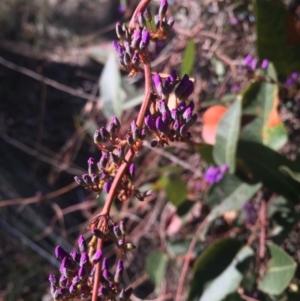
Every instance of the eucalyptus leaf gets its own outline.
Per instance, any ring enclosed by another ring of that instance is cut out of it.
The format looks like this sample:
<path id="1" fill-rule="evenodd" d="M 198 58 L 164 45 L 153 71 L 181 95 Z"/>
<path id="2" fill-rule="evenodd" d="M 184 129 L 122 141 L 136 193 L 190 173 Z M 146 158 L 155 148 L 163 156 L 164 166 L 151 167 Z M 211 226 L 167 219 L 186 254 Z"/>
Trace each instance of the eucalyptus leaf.
<path id="1" fill-rule="evenodd" d="M 146 260 L 146 271 L 149 277 L 155 284 L 155 289 L 158 294 L 159 294 L 160 289 L 163 278 L 164 279 L 166 271 L 167 263 L 167 258 L 165 254 L 158 250 L 153 250 L 148 256 Z"/>
<path id="2" fill-rule="evenodd" d="M 260 280 L 258 286 L 260 290 L 266 293 L 274 295 L 278 295 L 282 293 L 286 289 L 290 283 L 293 277 L 296 270 L 297 265 L 293 258 L 287 254 L 284 250 L 277 245 L 273 243 L 268 243 L 268 247 L 271 254 L 271 259 L 268 265 L 267 271 L 263 278 Z"/>
<path id="3" fill-rule="evenodd" d="M 198 301 L 220 301 L 224 299 L 228 295 L 235 292 L 238 288 L 243 278 L 244 271 L 248 268 L 250 261 L 254 254 L 254 251 L 248 246 L 244 246 L 237 254 L 228 267 L 215 279 L 207 286 L 201 297 Z"/>
<path id="4" fill-rule="evenodd" d="M 270 147 L 271 148 L 276 150 L 283 146 L 287 140 L 287 134 L 284 125 L 279 116 L 277 107 L 279 102 L 278 95 L 278 86 L 273 82 L 263 81 L 265 82 L 254 82 L 243 92 L 243 99 L 244 107 L 243 112 L 244 114 L 256 116 L 256 118 L 251 122 L 243 127 L 241 134 L 241 138 L 244 140 L 258 142 Z M 267 70 L 267 75 L 277 81 L 276 71 L 275 70 L 273 64 L 269 63 Z"/>
<path id="5" fill-rule="evenodd" d="M 229 168 L 230 173 L 234 173 L 235 169 L 235 160 L 237 144 L 239 133 L 240 128 L 241 112 L 241 99 L 236 99 L 229 109 L 226 112 L 219 123 L 217 130 L 216 138 L 216 142 L 213 148 L 213 155 L 214 159 L 218 165 L 227 164 Z"/>
<path id="6" fill-rule="evenodd" d="M 125 94 L 121 86 L 121 76 L 119 68 L 115 51 L 111 51 L 108 57 L 108 59 L 101 74 L 99 83 L 100 91 L 100 96 L 102 100 L 103 104 L 103 111 L 106 117 L 110 118 L 113 116 L 121 117 L 123 104 L 125 98 Z"/>
<path id="7" fill-rule="evenodd" d="M 195 43 L 193 39 L 190 39 L 187 44 L 184 52 L 183 59 L 181 67 L 181 71 L 180 74 L 181 78 L 186 74 L 190 76 L 194 65 L 195 55 Z"/>
<path id="8" fill-rule="evenodd" d="M 280 170 L 280 166 L 285 166 L 296 172 L 300 172 L 300 165 L 298 161 L 291 161 L 269 148 L 259 143 L 247 141 L 240 141 L 238 145 L 238 158 L 241 167 L 243 166 L 247 171 L 247 175 L 250 175 L 251 180 L 260 181 L 272 191 L 276 192 L 285 196 L 290 201 L 298 204 L 300 192 L 300 183 L 284 175 Z"/>
<path id="9" fill-rule="evenodd" d="M 216 278 L 222 274 L 230 264 L 242 246 L 242 244 L 239 240 L 230 238 L 222 238 L 212 244 L 208 247 L 200 254 L 195 263 L 193 269 L 193 277 L 190 283 L 190 287 L 188 296 L 187 301 L 198 301 L 207 286 Z"/>
<path id="10" fill-rule="evenodd" d="M 261 60 L 266 58 L 273 62 L 280 76 L 287 76 L 292 72 L 300 68 L 300 42 L 299 37 L 297 40 L 296 23 L 296 19 L 292 13 L 288 12 L 285 5 L 282 3 L 266 0 L 256 0 L 255 3 L 256 33 L 257 39 L 256 39 L 258 55 Z"/>

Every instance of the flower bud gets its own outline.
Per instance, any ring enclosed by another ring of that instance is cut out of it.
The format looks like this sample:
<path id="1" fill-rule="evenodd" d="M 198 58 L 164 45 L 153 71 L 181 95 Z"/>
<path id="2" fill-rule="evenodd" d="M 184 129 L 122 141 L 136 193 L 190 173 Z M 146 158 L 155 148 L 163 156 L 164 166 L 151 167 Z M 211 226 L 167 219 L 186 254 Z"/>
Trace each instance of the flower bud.
<path id="1" fill-rule="evenodd" d="M 118 238 L 122 237 L 122 234 L 118 225 L 115 225 L 113 228 L 113 232 L 116 238 Z"/>
<path id="2" fill-rule="evenodd" d="M 121 160 L 117 155 L 112 152 L 109 152 L 109 155 L 110 161 L 116 164 L 119 164 Z"/>
<path id="3" fill-rule="evenodd" d="M 108 268 L 108 261 L 106 257 L 104 257 L 102 261 L 101 270 L 102 271 L 109 269 Z"/>
<path id="4" fill-rule="evenodd" d="M 125 66 L 129 66 L 130 65 L 131 59 L 130 55 L 126 52 L 125 52 L 123 56 L 123 61 Z"/>
<path id="5" fill-rule="evenodd" d="M 187 107 L 187 108 L 183 114 L 183 116 L 182 114 L 184 120 L 186 121 L 184 122 L 188 122 L 192 117 L 192 111 L 190 107 Z"/>
<path id="6" fill-rule="evenodd" d="M 146 137 L 147 133 L 145 128 L 143 129 L 142 130 L 140 134 L 140 140 L 144 140 Z"/>
<path id="7" fill-rule="evenodd" d="M 110 134 L 105 127 L 101 127 L 99 131 L 103 141 L 105 141 L 110 139 Z"/>
<path id="8" fill-rule="evenodd" d="M 82 177 L 83 180 L 87 186 L 93 186 L 93 183 L 90 176 L 87 174 L 83 174 Z"/>
<path id="9" fill-rule="evenodd" d="M 157 130 L 163 133 L 167 134 L 169 131 L 168 125 L 163 121 L 161 117 L 158 117 L 156 120 L 156 126 Z"/>
<path id="10" fill-rule="evenodd" d="M 179 131 L 181 136 L 183 137 L 186 136 L 187 132 L 188 129 L 186 125 L 185 124 L 180 127 L 180 131 Z"/>
<path id="11" fill-rule="evenodd" d="M 130 46 L 129 42 L 125 41 L 124 44 L 125 50 L 127 54 L 131 57 L 132 57 L 132 56 L 134 52 L 134 51 Z"/>
<path id="12" fill-rule="evenodd" d="M 154 18 L 154 22 L 157 29 L 160 25 L 160 21 L 162 19 L 158 16 L 160 15 L 155 15 Z"/>
<path id="13" fill-rule="evenodd" d="M 158 96 L 160 96 L 161 98 L 162 94 L 162 83 L 160 75 L 157 72 L 156 74 L 152 76 L 152 80 L 155 86 Z"/>
<path id="14" fill-rule="evenodd" d="M 69 255 L 62 247 L 58 246 L 55 249 L 55 254 L 56 258 L 60 260 L 61 261 L 66 257 L 70 256 Z"/>
<path id="15" fill-rule="evenodd" d="M 117 153 L 117 156 L 121 159 L 119 160 L 123 160 L 125 156 L 124 151 L 124 147 L 120 146 L 118 146 L 117 151 L 116 155 Z"/>
<path id="16" fill-rule="evenodd" d="M 142 32 L 142 36 L 141 41 L 139 45 L 139 49 L 143 51 L 143 50 L 147 48 L 150 42 L 150 34 L 149 32 L 145 27 Z"/>
<path id="17" fill-rule="evenodd" d="M 121 126 L 120 122 L 116 116 L 113 116 L 110 123 L 111 127 L 113 131 L 115 130 L 119 131 L 121 127 Z"/>
<path id="18" fill-rule="evenodd" d="M 84 251 L 81 255 L 79 265 L 82 266 L 87 265 L 85 264 L 89 263 L 89 257 L 87 253 L 85 252 Z"/>
<path id="19" fill-rule="evenodd" d="M 140 132 L 140 131 L 135 121 L 133 120 L 131 123 L 131 129 L 133 140 L 135 141 L 139 138 Z"/>
<path id="20" fill-rule="evenodd" d="M 86 183 L 84 181 L 81 177 L 75 176 L 74 178 L 75 182 L 81 186 L 86 187 L 87 187 Z"/>
<path id="21" fill-rule="evenodd" d="M 172 16 L 167 22 L 167 23 L 169 26 L 169 28 L 172 28 L 175 22 L 175 20 Z"/>
<path id="22" fill-rule="evenodd" d="M 144 16 L 140 11 L 137 16 L 138 22 L 140 27 L 142 28 L 146 26 L 146 21 Z"/>
<path id="23" fill-rule="evenodd" d="M 68 279 L 63 275 L 62 275 L 59 280 L 59 286 L 64 288 L 67 287 Z"/>
<path id="24" fill-rule="evenodd" d="M 128 170 L 129 172 L 129 176 L 130 174 L 131 179 L 134 179 L 135 173 L 135 164 L 133 163 L 131 164 L 130 165 Z"/>
<path id="25" fill-rule="evenodd" d="M 106 288 L 102 286 L 100 286 L 100 288 L 98 290 L 98 296 L 105 297 L 109 297 L 110 293 L 109 295 L 109 290 Z"/>
<path id="26" fill-rule="evenodd" d="M 49 278 L 50 283 L 54 285 L 55 287 L 58 283 L 58 281 L 55 275 L 51 274 L 50 273 L 48 280 Z"/>
<path id="27" fill-rule="evenodd" d="M 117 22 L 116 25 L 116 34 L 119 39 L 121 39 L 125 36 L 125 32 L 123 30 L 120 22 Z"/>
<path id="28" fill-rule="evenodd" d="M 121 232 L 122 235 L 126 235 L 126 230 L 123 219 L 122 221 L 119 222 L 119 228 Z"/>
<path id="29" fill-rule="evenodd" d="M 143 14 L 146 20 L 147 21 L 151 23 L 152 21 L 152 17 L 150 11 L 149 12 L 148 8 L 145 9 Z"/>
<path id="30" fill-rule="evenodd" d="M 156 131 L 155 121 L 152 117 L 151 115 L 147 115 L 144 120 L 144 121 L 146 125 L 149 129 L 151 131 Z"/>
<path id="31" fill-rule="evenodd" d="M 167 112 L 163 112 L 165 113 L 162 113 L 162 119 L 164 123 L 169 124 L 171 122 L 169 114 Z"/>
<path id="32" fill-rule="evenodd" d="M 100 145 L 102 142 L 102 138 L 100 134 L 99 130 L 96 130 L 94 134 L 94 138 L 93 136 L 94 142 L 96 145 Z"/>
<path id="33" fill-rule="evenodd" d="M 159 15 L 160 19 L 163 19 L 165 16 L 168 8 L 168 4 L 167 0 L 161 0 L 161 3 L 159 9 Z"/>
<path id="34" fill-rule="evenodd" d="M 69 270 L 73 270 L 76 266 L 75 260 L 74 262 L 72 259 L 68 257 L 64 257 L 62 261 L 61 266 Z"/>
<path id="35" fill-rule="evenodd" d="M 174 128 L 175 133 L 179 133 L 180 125 L 179 120 L 176 120 L 173 125 L 173 130 Z"/>
<path id="36" fill-rule="evenodd" d="M 103 190 L 107 193 L 109 193 L 111 186 L 111 182 L 107 181 L 106 181 L 103 186 Z"/>
<path id="37" fill-rule="evenodd" d="M 141 38 L 141 31 L 140 29 L 136 29 L 134 32 L 134 34 L 133 39 L 131 43 L 131 47 L 134 49 L 137 49 L 139 44 L 140 44 Z"/>
<path id="38" fill-rule="evenodd" d="M 155 139 L 153 139 L 150 143 L 151 148 L 152 147 L 156 147 L 158 145 L 158 141 Z"/>
<path id="39" fill-rule="evenodd" d="M 83 236 L 84 235 L 80 235 L 78 239 L 78 244 L 80 253 L 82 254 L 87 252 L 87 245 L 85 240 Z"/>
<path id="40" fill-rule="evenodd" d="M 72 284 L 69 289 L 70 294 L 76 294 L 78 291 L 79 290 L 76 285 Z"/>
<path id="41" fill-rule="evenodd" d="M 131 134 L 127 134 L 126 137 L 127 144 L 130 146 L 133 146 L 134 144 L 134 140 Z"/>
<path id="42" fill-rule="evenodd" d="M 97 251 L 96 251 L 92 258 L 92 262 L 95 264 L 100 262 L 102 259 L 102 252 L 103 251 L 99 250 Z"/>
<path id="43" fill-rule="evenodd" d="M 180 114 L 181 114 L 185 111 L 186 107 L 186 103 L 185 102 L 181 102 L 178 106 L 177 108 L 177 112 Z"/>
<path id="44" fill-rule="evenodd" d="M 78 275 L 76 276 L 72 279 L 72 284 L 76 285 L 80 283 L 81 280 L 80 280 Z"/>
<path id="45" fill-rule="evenodd" d="M 88 164 L 88 173 L 90 177 L 91 175 L 92 174 L 96 174 L 98 171 L 98 169 L 94 161 L 94 158 L 90 157 L 87 162 Z"/>
<path id="46" fill-rule="evenodd" d="M 116 271 L 114 277 L 114 282 L 118 283 L 120 282 L 124 267 L 123 269 L 123 261 L 121 260 L 119 260 L 117 266 Z"/>
<path id="47" fill-rule="evenodd" d="M 197 120 L 197 114 L 194 114 L 186 124 L 186 125 L 188 128 L 195 124 Z"/>
<path id="48" fill-rule="evenodd" d="M 91 177 L 92 182 L 96 185 L 98 186 L 100 182 L 100 179 L 98 175 L 94 174 L 92 174 Z"/>
<path id="49" fill-rule="evenodd" d="M 262 69 L 266 69 L 268 67 L 269 61 L 266 59 L 265 58 L 262 62 L 261 67 Z"/>
<path id="50" fill-rule="evenodd" d="M 140 62 L 139 54 L 135 51 L 132 57 L 131 62 L 133 66 L 138 67 Z"/>
<path id="51" fill-rule="evenodd" d="M 110 282 L 113 282 L 113 277 L 111 273 L 106 269 L 104 271 L 103 269 L 102 275 L 104 278 L 105 279 Z"/>
<path id="52" fill-rule="evenodd" d="M 99 162 L 97 164 L 98 168 L 102 170 L 105 169 L 106 166 L 108 162 L 108 156 L 106 152 L 104 152 L 104 154 L 103 152 Z"/>
<path id="53" fill-rule="evenodd" d="M 86 279 L 88 275 L 87 268 L 84 266 L 80 266 L 79 270 L 78 271 L 78 277 L 81 281 L 82 280 Z"/>

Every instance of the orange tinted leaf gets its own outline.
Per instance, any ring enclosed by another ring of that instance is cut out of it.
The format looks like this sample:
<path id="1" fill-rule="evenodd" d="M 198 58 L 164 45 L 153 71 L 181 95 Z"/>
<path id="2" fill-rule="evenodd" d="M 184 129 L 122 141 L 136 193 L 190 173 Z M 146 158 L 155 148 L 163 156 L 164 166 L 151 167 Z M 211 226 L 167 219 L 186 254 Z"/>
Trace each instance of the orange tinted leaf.
<path id="1" fill-rule="evenodd" d="M 203 115 L 203 124 L 202 137 L 203 139 L 206 143 L 214 145 L 215 144 L 217 128 L 220 121 L 223 116 L 227 110 L 228 109 L 224 106 L 220 105 L 216 105 L 207 109 Z"/>

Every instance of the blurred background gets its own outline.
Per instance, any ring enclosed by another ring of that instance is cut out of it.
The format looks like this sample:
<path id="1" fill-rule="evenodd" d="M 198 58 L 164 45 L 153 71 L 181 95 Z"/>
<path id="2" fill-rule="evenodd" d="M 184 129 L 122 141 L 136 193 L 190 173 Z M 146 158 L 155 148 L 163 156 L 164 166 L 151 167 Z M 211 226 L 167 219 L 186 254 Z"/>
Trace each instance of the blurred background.
<path id="1" fill-rule="evenodd" d="M 130 121 L 136 117 L 143 93 L 143 77 L 128 78 L 127 74 L 106 62 L 112 52 L 111 41 L 116 38 L 114 30 L 116 21 L 128 21 L 138 1 L 98 0 L 0 0 L 0 19 L 0 300 L 13 301 L 20 300 L 52 300 L 49 290 L 48 273 L 57 274 L 59 264 L 52 252 L 57 244 L 69 251 L 74 248 L 79 234 L 89 237 L 87 229 L 88 223 L 103 204 L 105 197 L 88 192 L 74 182 L 74 176 L 82 175 L 87 168 L 87 159 L 91 156 L 98 158 L 99 154 L 92 140 L 95 129 L 106 125 L 111 116 L 118 115 L 124 128 L 129 128 Z M 210 183 L 204 176 L 209 160 L 205 160 L 203 150 L 196 152 L 185 144 L 175 143 L 164 149 L 151 149 L 148 142 L 137 158 L 136 185 L 145 189 L 152 188 L 157 192 L 145 202 L 116 203 L 111 211 L 114 220 L 126 219 L 131 241 L 137 246 L 137 251 L 127 256 L 125 283 L 134 287 L 134 301 L 142 299 L 174 300 L 183 259 L 195 230 L 210 210 L 210 205 L 206 200 Z M 200 117 L 192 130 L 194 141 L 212 143 L 214 139 L 209 129 L 205 136 L 202 115 L 208 107 L 221 103 L 225 105 L 249 83 L 255 66 L 245 67 L 245 56 L 257 57 L 254 2 L 246 0 L 169 0 L 169 14 L 174 16 L 175 24 L 167 40 L 151 46 L 152 67 L 155 72 L 168 73 L 174 69 L 181 75 L 187 73 L 195 79 L 194 101 Z M 279 115 L 286 132 L 279 152 L 290 159 L 297 158 L 300 138 L 298 73 L 290 86 L 287 80 L 300 64 L 296 54 L 294 67 L 277 69 L 281 81 L 280 92 Z M 204 242 L 198 244 L 191 264 L 199 253 L 218 237 L 226 237 L 235 227 L 235 222 L 240 217 L 245 224 L 245 212 L 234 210 L 215 219 Z M 145 270 L 148 256 L 153 250 L 165 251 L 175 264 L 168 266 L 159 284 L 154 282 Z M 298 218 L 293 221 L 288 242 L 289 252 L 295 260 L 299 260 Z M 299 15 L 297 2 L 282 3 L 284 8 L 295 16 Z M 293 24 L 290 31 L 294 45 L 299 44 L 300 28 Z M 263 196 L 263 192 L 248 196 L 256 208 Z M 107 244 L 106 251 L 114 263 L 114 246 Z M 158 11 L 159 1 L 152 0 L 150 7 L 153 14 Z M 249 227 L 240 232 L 241 241 L 249 236 Z M 118 91 L 118 99 L 112 95 L 114 90 Z"/>

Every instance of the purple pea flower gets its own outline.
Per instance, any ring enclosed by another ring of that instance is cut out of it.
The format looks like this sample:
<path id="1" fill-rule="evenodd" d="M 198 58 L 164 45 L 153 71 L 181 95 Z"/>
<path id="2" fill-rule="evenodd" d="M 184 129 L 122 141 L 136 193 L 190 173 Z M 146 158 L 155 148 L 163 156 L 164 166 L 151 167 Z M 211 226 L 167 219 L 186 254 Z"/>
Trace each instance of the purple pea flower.
<path id="1" fill-rule="evenodd" d="M 261 64 L 261 68 L 264 69 L 266 69 L 268 67 L 269 61 L 266 59 L 264 59 Z"/>
<path id="2" fill-rule="evenodd" d="M 157 73 L 151 77 L 153 78 L 152 79 L 155 86 L 157 92 L 159 96 L 162 96 L 162 83 L 160 75 Z"/>
<path id="3" fill-rule="evenodd" d="M 204 176 L 205 180 L 208 184 L 212 184 L 219 183 L 222 179 L 224 175 L 228 170 L 228 166 L 226 165 L 222 165 L 224 166 L 210 167 L 209 167 Z"/>

